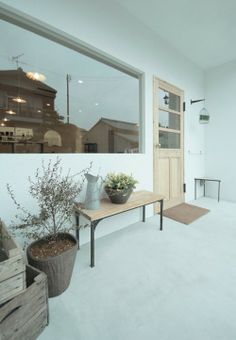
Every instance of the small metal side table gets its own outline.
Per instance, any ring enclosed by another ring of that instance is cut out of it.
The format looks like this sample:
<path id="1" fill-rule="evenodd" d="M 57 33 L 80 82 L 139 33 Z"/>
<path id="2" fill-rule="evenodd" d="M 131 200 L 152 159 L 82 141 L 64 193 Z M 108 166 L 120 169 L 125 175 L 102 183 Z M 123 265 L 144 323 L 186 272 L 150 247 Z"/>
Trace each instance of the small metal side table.
<path id="1" fill-rule="evenodd" d="M 220 199 L 220 188 L 221 180 L 217 179 L 210 178 L 204 177 L 200 178 L 194 178 L 195 184 L 195 201 L 197 198 L 197 182 L 203 183 L 204 187 L 204 198 L 206 194 L 206 187 L 205 183 L 208 181 L 213 182 L 218 182 L 218 203 Z"/>
<path id="2" fill-rule="evenodd" d="M 79 245 L 79 230 L 80 224 L 79 220 L 81 215 L 87 219 L 90 223 L 90 266 L 93 267 L 95 266 L 95 230 L 99 222 L 106 218 L 125 212 L 138 208 L 142 208 L 142 221 L 145 222 L 145 209 L 146 205 L 152 204 L 158 202 L 160 205 L 160 230 L 164 229 L 163 228 L 163 205 L 164 197 L 148 191 L 137 191 L 132 194 L 130 198 L 127 203 L 121 204 L 115 204 L 111 203 L 109 199 L 102 199 L 100 209 L 96 210 L 87 210 L 82 207 L 80 203 L 76 204 L 74 208 L 76 220 L 76 235 Z"/>

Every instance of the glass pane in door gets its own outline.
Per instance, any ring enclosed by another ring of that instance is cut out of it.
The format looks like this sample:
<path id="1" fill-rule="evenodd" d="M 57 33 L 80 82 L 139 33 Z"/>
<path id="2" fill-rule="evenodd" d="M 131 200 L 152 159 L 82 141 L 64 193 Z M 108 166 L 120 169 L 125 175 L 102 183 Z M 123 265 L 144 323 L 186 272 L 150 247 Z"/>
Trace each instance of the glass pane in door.
<path id="1" fill-rule="evenodd" d="M 168 108 L 175 111 L 180 112 L 180 97 L 177 95 L 170 92 L 166 91 L 162 89 L 159 89 L 159 107 L 163 107 Z"/>
<path id="2" fill-rule="evenodd" d="M 160 110 L 159 113 L 159 127 L 167 128 L 176 130 L 180 130 L 180 115 L 178 114 L 168 112 Z"/>
<path id="3" fill-rule="evenodd" d="M 180 134 L 178 133 L 164 131 L 160 131 L 159 129 L 159 138 L 160 148 L 163 149 L 180 149 Z"/>

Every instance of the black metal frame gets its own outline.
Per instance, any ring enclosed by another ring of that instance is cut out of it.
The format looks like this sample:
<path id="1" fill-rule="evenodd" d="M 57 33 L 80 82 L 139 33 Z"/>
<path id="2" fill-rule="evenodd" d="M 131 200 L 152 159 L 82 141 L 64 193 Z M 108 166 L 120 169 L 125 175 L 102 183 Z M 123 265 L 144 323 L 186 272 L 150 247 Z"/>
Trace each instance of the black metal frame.
<path id="1" fill-rule="evenodd" d="M 195 103 L 205 101 L 205 99 L 193 100 L 191 99 L 190 103 L 191 105 Z"/>
<path id="2" fill-rule="evenodd" d="M 140 208 L 138 207 L 134 207 L 121 212 L 119 212 L 109 216 L 99 219 L 90 222 L 90 266 L 93 267 L 95 266 L 95 231 L 98 224 L 98 223 L 104 219 L 135 209 Z M 149 205 L 158 202 L 160 203 L 160 231 L 164 230 L 163 229 L 163 205 L 164 201 L 163 199 L 150 203 L 143 205 L 139 207 L 142 207 L 142 222 L 146 222 L 146 205 Z M 76 236 L 78 243 L 78 250 L 80 247 L 79 243 L 80 239 L 80 227 L 79 223 L 80 217 L 80 212 L 76 211 L 75 210 L 76 226 Z"/>
<path id="3" fill-rule="evenodd" d="M 201 178 L 194 178 L 195 184 L 194 193 L 195 201 L 197 198 L 197 181 L 200 181 L 200 183 L 203 183 L 204 187 L 204 191 L 203 193 L 205 198 L 206 193 L 206 189 L 205 182 L 209 181 L 214 182 L 218 182 L 218 203 L 220 200 L 220 188 L 221 180 L 217 179 L 213 179 Z"/>

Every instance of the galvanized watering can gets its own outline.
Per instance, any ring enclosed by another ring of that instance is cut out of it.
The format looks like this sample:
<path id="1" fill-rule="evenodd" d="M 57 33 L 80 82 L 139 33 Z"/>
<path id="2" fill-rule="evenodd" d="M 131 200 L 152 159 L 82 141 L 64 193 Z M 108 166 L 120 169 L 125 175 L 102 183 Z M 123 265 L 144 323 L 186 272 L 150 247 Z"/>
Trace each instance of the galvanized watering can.
<path id="1" fill-rule="evenodd" d="M 90 174 L 85 174 L 85 176 L 87 180 L 87 186 L 85 200 L 84 204 L 84 208 L 90 210 L 96 210 L 100 208 L 100 196 L 103 182 L 100 176 L 94 176 Z M 99 184 L 99 180 L 100 178 L 100 182 Z"/>

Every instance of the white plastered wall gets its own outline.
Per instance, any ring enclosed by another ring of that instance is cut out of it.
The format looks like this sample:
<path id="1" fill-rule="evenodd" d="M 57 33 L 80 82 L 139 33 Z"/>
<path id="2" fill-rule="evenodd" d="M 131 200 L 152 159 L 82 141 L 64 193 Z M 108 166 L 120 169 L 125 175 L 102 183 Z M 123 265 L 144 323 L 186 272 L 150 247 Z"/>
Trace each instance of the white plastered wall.
<path id="1" fill-rule="evenodd" d="M 221 179 L 221 199 L 236 202 L 235 186 L 236 163 L 235 158 L 236 142 L 235 133 L 236 119 L 235 104 L 236 82 L 236 61 L 235 61 L 210 69 L 206 74 L 206 101 L 207 108 L 210 114 L 210 122 L 206 129 L 206 163 L 207 175 L 216 178 Z M 217 186 L 213 184 L 210 187 L 209 184 L 207 194 L 213 197 L 217 197 Z"/>

